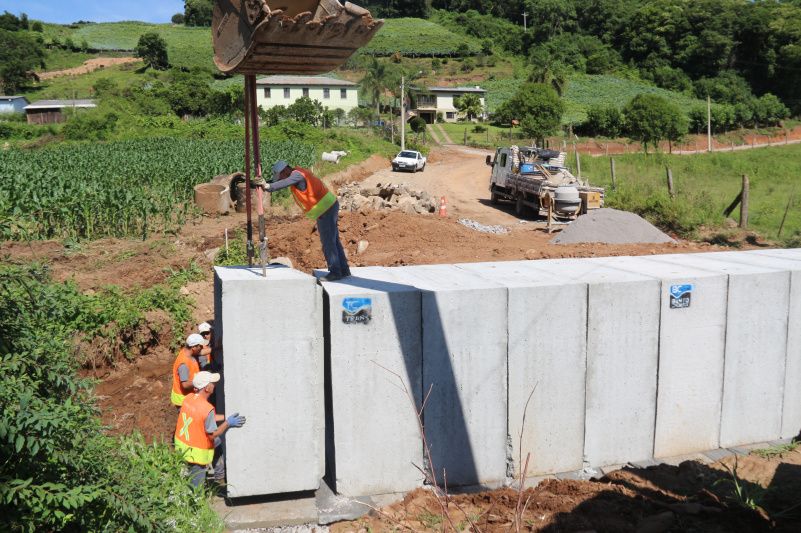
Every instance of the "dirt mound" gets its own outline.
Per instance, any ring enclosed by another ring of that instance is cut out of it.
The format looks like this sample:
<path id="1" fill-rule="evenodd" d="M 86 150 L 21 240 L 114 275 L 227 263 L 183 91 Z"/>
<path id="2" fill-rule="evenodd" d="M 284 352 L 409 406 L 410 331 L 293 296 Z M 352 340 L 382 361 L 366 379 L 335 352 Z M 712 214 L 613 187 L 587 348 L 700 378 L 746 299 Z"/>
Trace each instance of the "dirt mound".
<path id="1" fill-rule="evenodd" d="M 45 80 L 67 76 L 75 76 L 90 73 L 96 70 L 112 66 L 124 64 L 141 62 L 141 58 L 127 57 L 120 57 L 114 58 L 100 57 L 85 61 L 81 66 L 67 69 L 38 73 L 39 80 Z"/>
<path id="2" fill-rule="evenodd" d="M 671 243 L 675 241 L 642 218 L 633 213 L 606 208 L 591 211 L 587 214 L 579 217 L 553 239 L 550 243 L 557 244 L 595 243 L 616 244 L 657 243 Z"/>

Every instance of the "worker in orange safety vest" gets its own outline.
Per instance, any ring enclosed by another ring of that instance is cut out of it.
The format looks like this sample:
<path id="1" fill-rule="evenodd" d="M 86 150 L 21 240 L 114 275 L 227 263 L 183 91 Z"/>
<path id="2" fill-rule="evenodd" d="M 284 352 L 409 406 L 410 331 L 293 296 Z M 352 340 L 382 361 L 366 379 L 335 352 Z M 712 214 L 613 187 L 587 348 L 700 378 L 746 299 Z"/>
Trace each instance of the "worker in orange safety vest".
<path id="1" fill-rule="evenodd" d="M 245 417 L 235 413 L 227 418 L 222 414 L 217 414 L 213 405 L 209 401 L 209 397 L 214 393 L 215 385 L 220 379 L 220 374 L 200 370 L 192 379 L 194 391 L 185 397 L 179 413 L 174 436 L 175 450 L 182 454 L 189 467 L 189 476 L 191 485 L 196 488 L 203 483 L 208 465 L 213 464 L 215 481 L 222 483 L 225 478 L 225 463 L 221 445 L 221 437 L 230 428 L 242 427 L 246 421 Z M 218 427 L 217 422 L 223 422 Z"/>
<path id="2" fill-rule="evenodd" d="M 195 333 L 188 336 L 185 345 L 180 349 L 174 362 L 172 371 L 173 375 L 170 399 L 172 404 L 178 407 L 182 405 L 185 395 L 193 392 L 192 380 L 195 374 L 203 369 L 199 359 L 202 349 L 209 344 L 200 334 Z"/>
<path id="3" fill-rule="evenodd" d="M 340 240 L 338 226 L 339 204 L 335 195 L 329 191 L 325 184 L 308 169 L 292 167 L 285 161 L 280 160 L 272 166 L 273 183 L 259 183 L 267 192 L 274 192 L 289 187 L 295 201 L 309 219 L 316 221 L 324 254 L 328 267 L 328 275 L 321 279 L 324 281 L 335 281 L 350 276 L 350 271 L 345 253 Z"/>
<path id="4" fill-rule="evenodd" d="M 198 325 L 198 333 L 209 343 L 202 348 L 200 355 L 198 359 L 201 368 L 204 368 L 211 371 L 214 366 L 212 351 L 212 336 L 213 328 L 208 322 L 204 322 Z"/>

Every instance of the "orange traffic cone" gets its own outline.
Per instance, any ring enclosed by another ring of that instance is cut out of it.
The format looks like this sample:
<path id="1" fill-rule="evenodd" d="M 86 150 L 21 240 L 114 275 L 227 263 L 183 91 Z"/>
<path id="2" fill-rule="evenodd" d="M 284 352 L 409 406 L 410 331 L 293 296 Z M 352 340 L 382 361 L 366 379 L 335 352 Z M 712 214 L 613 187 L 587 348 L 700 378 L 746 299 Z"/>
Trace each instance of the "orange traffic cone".
<path id="1" fill-rule="evenodd" d="M 439 216 L 442 217 L 447 217 L 447 204 L 445 196 L 442 196 L 441 199 L 440 203 Z"/>

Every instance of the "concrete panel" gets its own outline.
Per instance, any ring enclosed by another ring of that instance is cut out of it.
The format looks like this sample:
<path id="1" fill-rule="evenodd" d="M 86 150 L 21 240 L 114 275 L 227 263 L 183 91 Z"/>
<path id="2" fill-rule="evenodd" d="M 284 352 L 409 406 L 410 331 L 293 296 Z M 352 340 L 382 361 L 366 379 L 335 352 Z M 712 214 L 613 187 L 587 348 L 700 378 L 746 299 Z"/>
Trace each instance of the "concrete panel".
<path id="1" fill-rule="evenodd" d="M 720 445 L 727 448 L 739 445 L 776 439 L 781 434 L 783 393 L 787 340 L 787 331 L 790 279 L 789 272 L 707 257 L 697 254 L 679 256 L 657 256 L 654 260 L 698 268 L 729 275 L 726 343 Z"/>
<path id="2" fill-rule="evenodd" d="M 637 257 L 622 257 L 592 260 L 611 267 L 657 278 L 661 283 L 661 313 L 659 337 L 659 357 L 654 455 L 658 458 L 670 457 L 719 448 L 719 441 L 724 362 L 728 279 L 726 275 L 676 264 L 664 263 Z M 692 284 L 688 307 L 680 307 L 688 301 L 671 303 L 671 288 Z"/>
<path id="3" fill-rule="evenodd" d="M 435 470 L 440 478 L 444 468 L 449 486 L 479 484 L 505 480 L 507 470 L 507 290 L 503 287 L 450 265 L 389 268 L 401 283 L 412 285 L 422 290 L 423 348 L 423 394 L 431 390 L 424 414 L 425 428 Z"/>
<path id="4" fill-rule="evenodd" d="M 422 484 L 422 475 L 413 465 L 423 466 L 423 447 L 415 411 L 422 401 L 422 339 L 421 294 L 415 287 L 393 281 L 391 274 L 382 268 L 354 268 L 352 277 L 342 281 L 322 283 L 326 296 L 326 316 L 327 357 L 330 373 L 329 425 L 327 433 L 333 447 L 335 464 L 329 464 L 329 473 L 334 475 L 336 493 L 351 497 L 413 490 Z M 362 314 L 354 315 L 360 305 Z M 408 395 L 402 390 L 405 385 Z"/>
<path id="5" fill-rule="evenodd" d="M 744 263 L 766 268 L 790 271 L 790 288 L 788 318 L 786 363 L 785 372 L 783 404 L 781 438 L 791 438 L 797 436 L 801 427 L 801 250 L 780 250 L 780 252 L 791 252 L 773 255 L 767 253 L 745 252 L 726 252 L 711 254 L 701 254 L 706 257 Z"/>
<path id="6" fill-rule="evenodd" d="M 518 475 L 530 452 L 528 475 L 532 476 L 580 470 L 583 465 L 585 395 L 587 287 L 585 283 L 568 281 L 534 268 L 532 261 L 480 263 L 456 265 L 462 269 L 508 288 L 508 424 L 511 441 L 514 476 Z"/>
<path id="7" fill-rule="evenodd" d="M 215 320 L 221 335 L 223 377 L 222 394 L 218 394 L 219 408 L 228 414 L 238 411 L 249 419 L 244 427 L 230 430 L 225 436 L 228 494 L 233 497 L 264 495 L 317 489 L 324 472 L 324 433 L 322 291 L 313 277 L 285 267 L 270 267 L 264 279 L 259 269 L 215 267 Z"/>
<path id="8" fill-rule="evenodd" d="M 543 260 L 533 262 L 537 269 L 550 273 L 564 280 L 588 284 L 587 330 L 586 415 L 585 424 L 585 459 L 591 466 L 602 466 L 652 458 L 653 452 L 656 400 L 656 383 L 658 352 L 660 283 L 652 278 L 611 268 L 587 260 Z M 556 333 L 569 334 L 576 329 L 576 324 L 554 325 Z"/>

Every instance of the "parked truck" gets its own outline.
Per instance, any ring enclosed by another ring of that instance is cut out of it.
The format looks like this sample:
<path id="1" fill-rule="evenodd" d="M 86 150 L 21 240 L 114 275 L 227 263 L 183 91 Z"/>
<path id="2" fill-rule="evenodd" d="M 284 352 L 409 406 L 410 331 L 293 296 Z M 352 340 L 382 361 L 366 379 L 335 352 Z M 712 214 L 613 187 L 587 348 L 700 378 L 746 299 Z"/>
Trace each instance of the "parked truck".
<path id="1" fill-rule="evenodd" d="M 497 149 L 494 157 L 487 155 L 486 164 L 492 167 L 490 182 L 491 203 L 496 204 L 503 200 L 514 202 L 515 212 L 518 216 L 523 216 L 528 208 L 543 216 L 550 214 L 556 218 L 565 219 L 573 219 L 589 210 L 602 208 L 604 200 L 604 189 L 600 187 L 593 187 L 587 182 L 573 175 L 565 165 L 566 153 L 534 147 L 524 147 L 512 146 Z"/>

